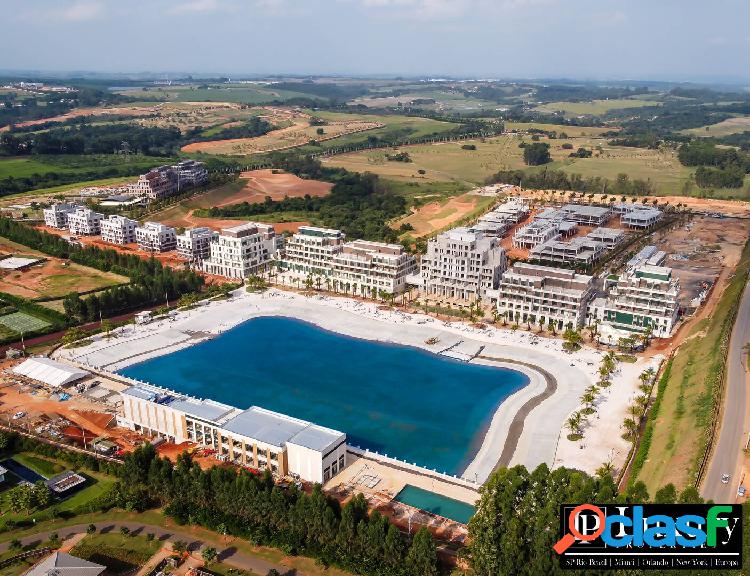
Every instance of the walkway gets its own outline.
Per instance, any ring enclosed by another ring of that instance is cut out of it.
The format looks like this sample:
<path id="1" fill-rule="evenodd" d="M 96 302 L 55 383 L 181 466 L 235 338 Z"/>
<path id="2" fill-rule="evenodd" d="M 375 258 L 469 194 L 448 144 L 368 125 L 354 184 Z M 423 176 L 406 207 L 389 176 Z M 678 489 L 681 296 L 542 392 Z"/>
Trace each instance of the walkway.
<path id="1" fill-rule="evenodd" d="M 157 539 L 165 543 L 180 540 L 188 543 L 188 549 L 196 558 L 200 558 L 200 550 L 206 545 L 211 545 L 216 547 L 220 561 L 230 566 L 264 576 L 273 568 L 281 574 L 292 572 L 297 576 L 305 576 L 303 572 L 270 562 L 263 559 L 240 551 L 235 547 L 231 546 L 223 548 L 219 542 L 199 539 L 188 533 L 136 522 L 126 521 L 111 522 L 107 521 L 94 522 L 98 531 L 106 533 L 118 532 L 121 526 L 129 527 L 131 536 L 148 533 L 153 533 Z M 47 541 L 51 533 L 56 532 L 62 541 L 74 537 L 79 538 L 79 534 L 85 534 L 88 524 L 81 524 L 53 530 L 42 532 L 19 539 L 23 547 Z M 0 554 L 9 550 L 10 541 L 0 543 Z"/>

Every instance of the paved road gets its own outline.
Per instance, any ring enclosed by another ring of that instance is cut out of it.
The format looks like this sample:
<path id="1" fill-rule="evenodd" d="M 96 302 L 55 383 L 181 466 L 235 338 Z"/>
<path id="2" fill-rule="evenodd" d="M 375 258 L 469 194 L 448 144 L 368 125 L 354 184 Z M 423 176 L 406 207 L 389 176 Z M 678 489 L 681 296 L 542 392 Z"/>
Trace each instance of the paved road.
<path id="1" fill-rule="evenodd" d="M 121 526 L 129 527 L 131 535 L 154 533 L 155 537 L 163 542 L 181 540 L 188 544 L 188 549 L 194 557 L 200 558 L 200 550 L 207 544 L 216 546 L 220 561 L 230 566 L 265 576 L 271 569 L 275 569 L 280 574 L 294 574 L 298 576 L 304 576 L 303 572 L 269 562 L 261 558 L 241 552 L 232 546 L 223 547 L 215 541 L 207 542 L 188 533 L 132 521 L 101 521 L 93 523 L 100 532 L 111 533 L 118 533 Z M 57 532 L 61 541 L 78 534 L 85 533 L 88 523 L 60 528 Z M 46 531 L 20 538 L 21 542 L 24 546 L 48 540 L 52 531 Z M 0 553 L 6 552 L 9 546 L 9 542 L 0 543 Z"/>
<path id="2" fill-rule="evenodd" d="M 724 396 L 723 415 L 719 430 L 718 439 L 701 488 L 702 497 L 711 499 L 718 503 L 731 503 L 735 502 L 742 469 L 743 452 L 750 430 L 750 418 L 748 418 L 748 385 L 750 381 L 746 370 L 747 352 L 744 347 L 750 342 L 750 288 L 746 285 L 733 329 L 728 353 L 726 371 L 726 386 Z M 725 473 L 731 474 L 729 484 L 721 484 L 721 476 Z"/>

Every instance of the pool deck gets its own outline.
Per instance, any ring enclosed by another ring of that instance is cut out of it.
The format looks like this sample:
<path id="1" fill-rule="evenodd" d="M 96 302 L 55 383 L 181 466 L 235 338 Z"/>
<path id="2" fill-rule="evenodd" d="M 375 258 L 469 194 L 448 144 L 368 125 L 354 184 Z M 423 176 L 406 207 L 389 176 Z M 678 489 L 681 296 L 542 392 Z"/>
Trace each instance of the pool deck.
<path id="1" fill-rule="evenodd" d="M 482 444 L 473 460 L 461 475 L 468 480 L 482 483 L 497 466 L 520 464 L 532 468 L 543 462 L 551 467 L 563 465 L 593 472 L 603 461 L 624 462 L 629 446 L 614 430 L 619 430 L 629 401 L 637 392 L 638 375 L 650 363 L 620 364 L 611 387 L 603 392 L 599 405 L 599 419 L 591 423 L 583 444 L 567 441 L 563 428 L 568 415 L 579 407 L 579 399 L 585 388 L 598 380 L 598 370 L 603 352 L 585 346 L 571 355 L 562 350 L 561 341 L 537 336 L 529 332 L 495 328 L 478 329 L 463 322 L 445 323 L 421 314 L 409 314 L 396 310 L 380 310 L 378 304 L 325 295 L 309 296 L 273 289 L 261 294 L 251 294 L 239 289 L 231 299 L 212 302 L 178 314 L 175 318 L 140 326 L 127 326 L 119 330 L 116 337 L 109 340 L 97 336 L 90 346 L 56 351 L 56 357 L 112 371 L 181 349 L 225 331 L 251 318 L 263 316 L 284 316 L 296 318 L 348 336 L 416 347 L 476 363 L 508 367 L 526 373 L 531 383 L 507 398 L 494 414 Z M 433 346 L 424 342 L 431 338 L 438 338 Z"/>

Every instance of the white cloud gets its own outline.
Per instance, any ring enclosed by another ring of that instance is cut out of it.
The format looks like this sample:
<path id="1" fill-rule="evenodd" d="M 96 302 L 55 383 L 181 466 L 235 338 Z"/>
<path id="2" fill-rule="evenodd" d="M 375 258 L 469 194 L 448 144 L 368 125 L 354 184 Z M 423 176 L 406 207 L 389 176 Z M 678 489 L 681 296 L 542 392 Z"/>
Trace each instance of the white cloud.
<path id="1" fill-rule="evenodd" d="M 104 15 L 105 11 L 105 5 L 99 0 L 84 0 L 72 2 L 60 2 L 64 5 L 48 9 L 38 8 L 19 13 L 19 19 L 24 20 L 42 22 L 84 22 L 97 19 Z"/>
<path id="2" fill-rule="evenodd" d="M 218 0 L 188 0 L 190 1 L 180 3 L 170 8 L 167 12 L 172 14 L 195 13 L 200 13 L 213 12 L 219 9 L 220 7 Z"/>

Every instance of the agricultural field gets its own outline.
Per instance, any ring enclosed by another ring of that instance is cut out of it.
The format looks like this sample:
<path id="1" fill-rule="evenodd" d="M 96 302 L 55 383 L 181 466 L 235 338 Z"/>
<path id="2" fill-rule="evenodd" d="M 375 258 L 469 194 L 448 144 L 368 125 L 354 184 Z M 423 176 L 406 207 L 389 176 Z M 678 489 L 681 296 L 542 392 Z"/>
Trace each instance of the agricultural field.
<path id="1" fill-rule="evenodd" d="M 416 105 L 421 109 L 437 111 L 463 111 L 467 112 L 485 109 L 491 110 L 499 107 L 497 103 L 477 98 L 468 97 L 459 91 L 445 90 L 427 90 L 410 92 L 396 96 L 379 96 L 375 94 L 364 96 L 351 100 L 348 104 L 355 105 L 363 105 L 369 108 L 391 108 L 400 105 L 407 106 L 414 101 L 430 99 L 436 101 L 431 104 L 421 102 Z"/>
<path id="2" fill-rule="evenodd" d="M 201 87 L 197 85 L 164 86 L 156 86 L 129 88 L 116 91 L 120 94 L 140 99 L 146 102 L 160 101 L 167 102 L 230 102 L 244 104 L 260 104 L 286 100 L 293 98 L 315 98 L 314 96 L 300 92 L 274 89 L 272 84 L 264 85 L 253 85 L 249 84 L 237 85 L 218 84 L 209 86 Z"/>
<path id="3" fill-rule="evenodd" d="M 634 98 L 632 99 L 629 98 L 625 99 L 594 100 L 586 102 L 553 102 L 540 105 L 533 109 L 539 112 L 550 113 L 562 112 L 567 116 L 594 115 L 592 116 L 601 115 L 613 110 L 636 108 L 659 105 L 659 102 Z"/>
<path id="4" fill-rule="evenodd" d="M 683 130 L 681 133 L 700 137 L 720 137 L 750 131 L 750 116 L 740 116 L 729 118 L 718 123 L 707 126 Z"/>
<path id="5" fill-rule="evenodd" d="M 139 155 L 111 155 L 87 154 L 83 155 L 36 156 L 0 158 L 0 180 L 8 177 L 19 178 L 29 177 L 35 174 L 57 173 L 64 174 L 85 174 L 93 170 L 101 170 L 109 167 L 118 168 L 131 168 L 146 171 L 153 167 L 171 160 L 170 158 L 155 157 Z"/>

